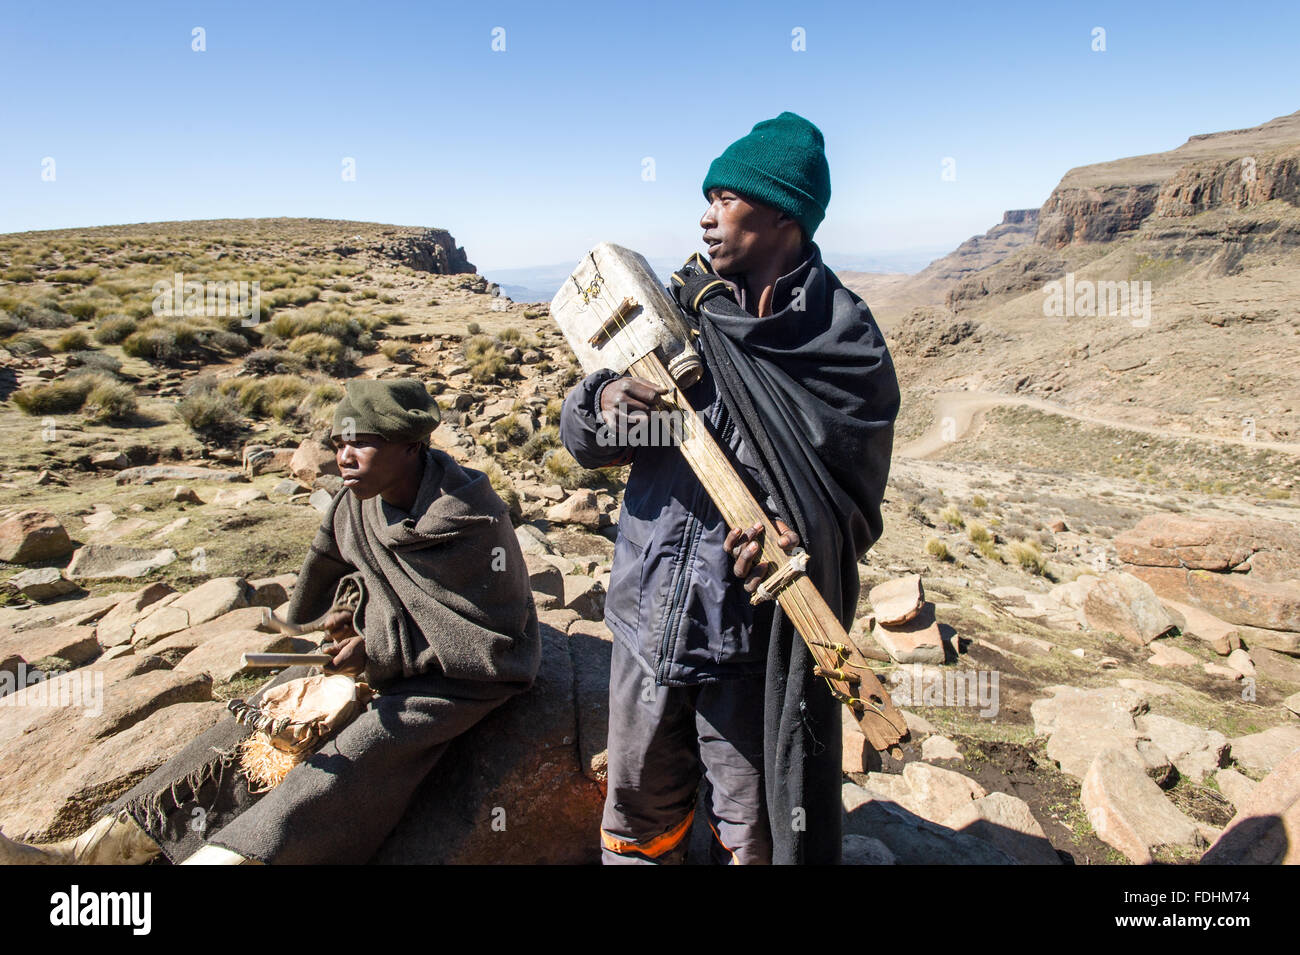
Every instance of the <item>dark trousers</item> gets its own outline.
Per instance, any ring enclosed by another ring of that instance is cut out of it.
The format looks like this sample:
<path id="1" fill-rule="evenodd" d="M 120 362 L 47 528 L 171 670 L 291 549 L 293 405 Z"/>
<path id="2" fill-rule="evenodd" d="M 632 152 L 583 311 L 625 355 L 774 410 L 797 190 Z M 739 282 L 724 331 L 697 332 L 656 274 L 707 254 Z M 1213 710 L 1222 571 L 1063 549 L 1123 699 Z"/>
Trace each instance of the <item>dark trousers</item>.
<path id="1" fill-rule="evenodd" d="M 763 674 L 688 687 L 660 687 L 634 654 L 616 639 L 612 651 L 609 708 L 608 759 L 608 789 L 602 822 L 602 861 L 607 864 L 659 864 L 684 862 L 702 776 L 709 782 L 707 807 L 712 861 L 736 864 L 771 864 L 771 849 L 762 773 L 764 679 Z"/>

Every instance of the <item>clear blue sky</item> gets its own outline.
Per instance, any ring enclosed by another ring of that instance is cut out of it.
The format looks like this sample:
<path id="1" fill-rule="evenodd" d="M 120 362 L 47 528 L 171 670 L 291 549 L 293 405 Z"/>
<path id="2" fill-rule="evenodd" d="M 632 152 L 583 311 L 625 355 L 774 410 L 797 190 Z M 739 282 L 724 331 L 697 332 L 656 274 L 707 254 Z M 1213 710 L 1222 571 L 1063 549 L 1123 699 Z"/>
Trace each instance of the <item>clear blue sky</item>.
<path id="1" fill-rule="evenodd" d="M 6 3 L 0 23 L 0 231 L 218 217 L 315 216 L 446 227 L 483 270 L 575 260 L 597 240 L 614 240 L 655 256 L 683 256 L 698 247 L 701 180 L 710 160 L 755 122 L 791 108 L 825 131 L 834 195 L 817 239 L 824 249 L 860 253 L 952 246 L 997 222 L 1005 208 L 1037 207 L 1071 166 L 1176 147 L 1192 134 L 1248 126 L 1300 109 L 1300 3 L 1146 3 L 598 3 L 186 2 Z M 1106 28 L 1106 52 L 1091 51 L 1091 30 Z M 206 30 L 206 52 L 191 50 L 193 27 Z M 40 181 L 43 158 L 55 159 L 55 182 Z M 941 179 L 942 158 L 955 158 L 956 181 Z M 343 157 L 356 160 L 356 181 L 341 179 Z M 643 157 L 654 157 L 655 181 L 642 180 Z M 792 51 L 793 29 L 805 30 L 806 51 Z M 491 49 L 495 27 L 505 28 L 505 51 Z"/>

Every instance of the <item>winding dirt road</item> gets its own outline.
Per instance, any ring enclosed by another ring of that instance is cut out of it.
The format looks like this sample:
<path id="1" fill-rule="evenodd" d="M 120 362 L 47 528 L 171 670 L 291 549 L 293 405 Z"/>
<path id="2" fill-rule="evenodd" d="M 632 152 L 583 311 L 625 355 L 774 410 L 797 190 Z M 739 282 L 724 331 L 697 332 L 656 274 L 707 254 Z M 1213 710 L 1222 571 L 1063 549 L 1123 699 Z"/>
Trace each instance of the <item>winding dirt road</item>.
<path id="1" fill-rule="evenodd" d="M 1171 439 L 1188 439 L 1214 444 L 1234 444 L 1276 450 L 1300 456 L 1300 444 L 1249 440 L 1237 437 L 1224 437 L 1177 431 L 1083 414 L 1043 400 L 1025 396 L 973 391 L 939 392 L 935 397 L 935 421 L 923 435 L 898 449 L 898 455 L 916 459 L 926 459 L 937 455 L 945 448 L 966 436 L 977 416 L 987 409 L 998 406 L 1025 406 L 1048 413 L 1074 418 L 1089 423 Z"/>

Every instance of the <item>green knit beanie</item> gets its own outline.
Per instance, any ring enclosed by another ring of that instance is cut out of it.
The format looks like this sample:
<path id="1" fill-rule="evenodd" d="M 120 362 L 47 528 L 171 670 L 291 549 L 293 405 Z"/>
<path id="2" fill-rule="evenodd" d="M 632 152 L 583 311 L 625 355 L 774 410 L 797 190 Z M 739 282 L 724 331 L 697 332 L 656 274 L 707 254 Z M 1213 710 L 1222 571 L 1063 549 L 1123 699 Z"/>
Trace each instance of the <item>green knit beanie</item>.
<path id="1" fill-rule="evenodd" d="M 346 386 L 346 395 L 335 409 L 331 438 L 345 434 L 376 434 L 388 441 L 396 443 L 424 441 L 440 422 L 440 409 L 422 383 L 414 379 L 374 380 L 350 380 Z"/>
<path id="2" fill-rule="evenodd" d="M 810 240 L 823 218 L 831 194 L 830 177 L 822 133 L 815 125 L 797 114 L 787 111 L 775 118 L 757 123 L 749 134 L 733 143 L 711 164 L 703 184 L 705 198 L 712 188 L 731 189 L 745 197 L 770 205 L 792 217 L 802 226 Z"/>

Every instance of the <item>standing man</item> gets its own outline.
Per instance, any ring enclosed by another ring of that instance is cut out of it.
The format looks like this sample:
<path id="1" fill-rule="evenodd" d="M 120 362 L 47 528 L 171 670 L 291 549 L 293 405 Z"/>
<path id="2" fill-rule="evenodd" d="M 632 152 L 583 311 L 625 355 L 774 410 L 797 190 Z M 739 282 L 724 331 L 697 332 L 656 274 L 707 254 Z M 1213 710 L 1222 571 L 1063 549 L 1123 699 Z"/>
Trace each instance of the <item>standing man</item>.
<path id="1" fill-rule="evenodd" d="M 560 432 L 565 446 L 584 467 L 632 464 L 623 502 L 605 616 L 615 638 L 610 687 L 608 793 L 602 824 L 603 859 L 609 863 L 663 863 L 683 860 L 702 774 L 709 784 L 708 810 L 714 860 L 741 863 L 834 863 L 840 859 L 841 714 L 825 682 L 812 674 L 812 657 L 775 601 L 751 607 L 748 597 L 772 568 L 756 564 L 761 528 L 728 528 L 677 447 L 617 445 L 609 434 L 661 433 L 662 429 L 620 429 L 626 418 L 649 414 L 659 392 L 652 382 L 602 369 L 578 384 L 565 400 Z M 851 623 L 859 591 L 857 561 L 882 533 L 881 513 L 900 395 L 889 351 L 867 306 L 826 268 L 813 238 L 831 194 L 822 133 L 803 117 L 787 112 L 757 125 L 712 163 L 702 185 L 709 206 L 700 221 L 712 268 L 697 255 L 673 277 L 672 289 L 697 334 L 706 374 L 686 394 L 733 457 L 780 532 L 784 551 L 802 545 L 811 555 L 808 574 L 846 627 Z"/>

